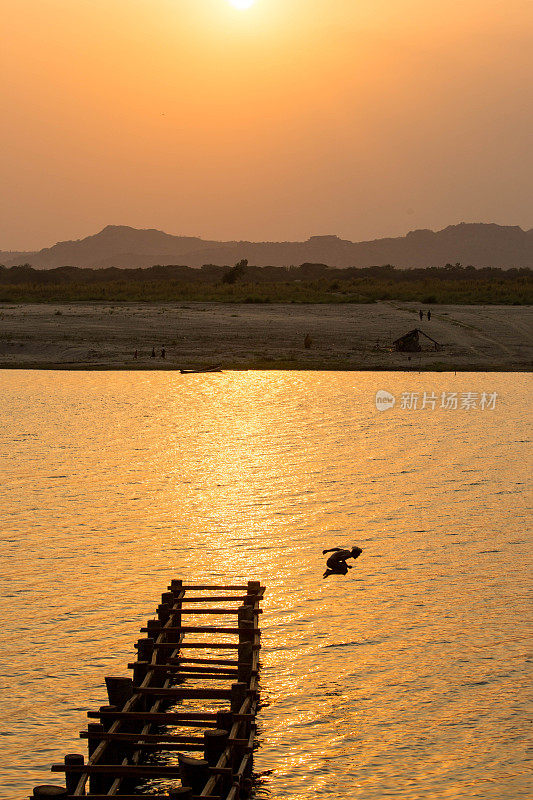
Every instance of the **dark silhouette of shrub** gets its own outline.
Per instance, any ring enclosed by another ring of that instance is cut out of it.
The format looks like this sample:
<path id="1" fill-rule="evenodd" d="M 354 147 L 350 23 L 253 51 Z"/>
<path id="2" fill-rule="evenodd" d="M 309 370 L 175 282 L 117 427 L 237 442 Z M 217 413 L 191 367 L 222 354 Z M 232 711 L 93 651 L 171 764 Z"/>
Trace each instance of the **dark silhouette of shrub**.
<path id="1" fill-rule="evenodd" d="M 248 259 L 243 259 L 238 262 L 224 274 L 222 278 L 222 282 L 228 284 L 234 284 L 243 277 L 245 272 L 248 265 Z"/>

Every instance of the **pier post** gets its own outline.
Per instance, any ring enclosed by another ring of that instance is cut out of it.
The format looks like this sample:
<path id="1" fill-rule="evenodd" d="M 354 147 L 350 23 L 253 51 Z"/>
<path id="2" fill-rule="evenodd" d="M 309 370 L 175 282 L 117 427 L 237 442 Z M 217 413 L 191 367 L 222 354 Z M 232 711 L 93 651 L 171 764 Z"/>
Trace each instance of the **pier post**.
<path id="1" fill-rule="evenodd" d="M 149 661 L 138 661 L 133 663 L 133 686 L 137 687 L 141 685 L 145 679 L 148 671 L 149 665 Z"/>
<path id="2" fill-rule="evenodd" d="M 154 638 L 149 637 L 145 638 L 142 638 L 137 641 L 136 646 L 138 653 L 138 660 L 143 661 L 150 662 L 153 654 L 154 646 L 155 642 Z"/>
<path id="3" fill-rule="evenodd" d="M 225 730 L 229 733 L 232 727 L 233 721 L 233 713 L 225 711 L 217 712 L 217 728 Z"/>
<path id="4" fill-rule="evenodd" d="M 162 592 L 161 599 L 162 604 L 168 605 L 172 607 L 174 600 L 174 595 L 172 591 L 168 591 L 163 593 Z"/>
<path id="5" fill-rule="evenodd" d="M 243 620 L 239 619 L 239 645 L 246 643 L 252 644 L 256 630 L 254 623 L 245 619 Z"/>
<path id="6" fill-rule="evenodd" d="M 161 631 L 161 624 L 159 620 L 151 619 L 147 621 L 148 637 L 155 640 L 158 636 Z"/>
<path id="7" fill-rule="evenodd" d="M 231 685 L 231 712 L 234 714 L 238 714 L 247 696 L 247 692 L 248 684 L 244 682 L 238 682 Z M 249 730 L 249 725 L 242 721 L 238 726 L 239 735 L 243 730 L 246 737 L 248 736 Z"/>
<path id="8" fill-rule="evenodd" d="M 239 713 L 240 709 L 246 698 L 247 690 L 247 684 L 243 682 L 238 682 L 231 685 L 231 712 L 235 714 Z"/>
<path id="9" fill-rule="evenodd" d="M 33 798 L 37 798 L 40 800 L 45 800 L 45 798 L 53 798 L 57 800 L 68 797 L 69 793 L 67 789 L 64 787 L 52 785 L 40 785 L 33 788 Z"/>
<path id="10" fill-rule="evenodd" d="M 238 678 L 239 682 L 249 682 L 251 678 L 253 653 L 252 644 L 250 641 L 245 641 L 240 643 L 238 649 Z"/>
<path id="11" fill-rule="evenodd" d="M 227 746 L 228 734 L 228 730 L 222 729 L 213 729 L 204 731 L 204 758 L 210 766 L 216 766 L 220 757 L 224 752 Z M 225 795 L 229 788 L 229 778 L 221 776 L 219 779 L 219 786 L 222 790 L 217 793 Z"/>
<path id="12" fill-rule="evenodd" d="M 66 772 L 65 776 L 66 788 L 69 795 L 74 793 L 80 778 L 80 773 L 77 772 L 73 773 Z M 74 765 L 84 765 L 84 756 L 81 754 L 67 754 L 64 758 L 64 762 L 65 766 Z"/>
<path id="13" fill-rule="evenodd" d="M 171 591 L 166 593 L 162 594 L 162 602 L 169 607 L 169 616 L 171 619 L 171 623 L 172 627 L 181 627 L 181 612 L 182 604 L 181 599 L 176 598 L 174 591 Z M 167 633 L 167 640 L 173 642 L 179 642 L 179 633 L 175 632 Z"/>
<path id="14" fill-rule="evenodd" d="M 254 638 L 255 633 L 257 630 L 253 621 L 254 617 L 252 605 L 241 605 L 238 609 L 239 646 L 247 642 L 252 643 Z"/>
<path id="15" fill-rule="evenodd" d="M 105 793 L 109 782 L 106 778 L 97 774 L 89 775 L 89 790 L 91 794 L 100 794 Z M 100 743 L 99 739 L 88 737 L 88 750 L 89 762 Z M 103 733 L 105 730 L 103 725 L 99 723 L 91 723 L 87 726 L 89 734 L 94 733 Z"/>
<path id="16" fill-rule="evenodd" d="M 221 755 L 225 751 L 228 735 L 228 731 L 224 729 L 209 729 L 204 732 L 204 759 L 212 766 L 216 765 Z"/>
<path id="17" fill-rule="evenodd" d="M 170 617 L 173 604 L 174 604 L 174 596 L 173 592 L 164 592 L 161 596 L 161 604 L 157 608 L 157 615 L 160 622 L 161 626 L 164 626 Z"/>
<path id="18" fill-rule="evenodd" d="M 161 632 L 161 628 L 164 623 L 158 619 L 151 619 L 147 621 L 147 629 L 148 631 L 147 640 L 139 640 L 138 644 L 143 641 L 147 641 L 152 643 L 151 646 L 148 644 L 143 645 L 139 652 L 139 661 L 141 658 L 141 653 L 146 653 L 146 660 L 151 662 L 155 646 L 155 644 Z M 167 655 L 159 649 L 156 654 L 156 663 L 164 663 Z M 153 675 L 152 680 L 153 685 L 163 685 L 164 679 L 160 681 L 159 676 Z"/>
<path id="19" fill-rule="evenodd" d="M 184 755 L 179 752 L 178 757 L 179 767 L 183 786 L 190 786 L 194 794 L 201 794 L 205 784 L 209 777 L 208 766 L 208 762 L 203 759 L 198 759 Z"/>
<path id="20" fill-rule="evenodd" d="M 133 697 L 133 682 L 131 678 L 121 677 L 106 677 L 105 681 L 110 704 L 120 710 L 122 710 L 127 702 Z M 132 732 L 137 729 L 135 723 L 128 723 L 123 725 L 123 730 Z"/>
<path id="21" fill-rule="evenodd" d="M 238 622 L 240 627 L 241 622 L 253 622 L 254 616 L 254 610 L 251 605 L 247 604 L 239 606 L 238 611 Z"/>
<path id="22" fill-rule="evenodd" d="M 113 718 L 109 717 L 102 717 L 102 725 L 105 731 L 107 732 L 114 722 Z M 99 708 L 99 711 L 103 712 L 114 711 L 112 712 L 120 710 L 116 706 L 112 705 L 104 705 Z"/>
<path id="23" fill-rule="evenodd" d="M 97 793 L 106 794 L 112 781 L 110 777 L 106 775 L 95 775 L 90 777 L 90 787 L 91 793 Z M 105 752 L 105 763 L 112 764 L 119 762 L 119 753 L 116 743 L 108 742 Z M 101 726 L 105 733 L 109 731 L 115 721 L 112 717 L 103 717 Z M 116 705 L 108 705 L 99 707 L 99 711 L 119 711 Z M 97 786 L 97 792 L 93 792 L 93 785 Z"/>
<path id="24" fill-rule="evenodd" d="M 171 606 L 167 603 L 162 603 L 157 606 L 157 612 L 158 620 L 163 627 L 169 618 L 170 614 Z"/>
<path id="25" fill-rule="evenodd" d="M 161 594 L 163 602 L 157 607 L 157 615 L 159 623 L 159 631 L 153 634 L 154 639 L 163 632 L 161 629 L 169 620 L 171 616 L 171 609 L 173 602 L 173 596 L 171 592 Z M 167 654 L 164 649 L 159 649 L 156 654 L 156 663 L 165 663 L 167 656 Z M 165 641 L 176 641 L 176 633 L 165 633 Z M 170 597 L 170 602 L 167 601 Z"/>
<path id="26" fill-rule="evenodd" d="M 105 677 L 107 692 L 110 705 L 118 706 L 117 708 L 122 709 L 126 702 L 131 699 L 133 692 L 133 683 L 132 679 L 124 677 Z"/>
<path id="27" fill-rule="evenodd" d="M 99 745 L 101 740 L 99 740 L 93 737 L 89 736 L 88 739 L 88 755 L 90 760 L 94 752 Z M 105 732 L 104 726 L 100 723 L 89 723 L 87 727 L 89 734 L 101 733 Z"/>

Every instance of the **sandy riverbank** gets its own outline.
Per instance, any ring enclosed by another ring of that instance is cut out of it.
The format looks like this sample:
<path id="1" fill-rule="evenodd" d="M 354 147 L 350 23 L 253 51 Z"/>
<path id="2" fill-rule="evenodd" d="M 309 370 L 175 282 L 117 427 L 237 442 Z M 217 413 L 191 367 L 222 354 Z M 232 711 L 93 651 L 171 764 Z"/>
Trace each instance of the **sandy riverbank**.
<path id="1" fill-rule="evenodd" d="M 123 303 L 119 304 L 65 303 L 66 304 L 0 304 L 0 368 L 129 369 L 174 369 L 220 363 L 224 368 L 390 369 L 491 370 L 514 371 L 530 370 L 533 363 L 533 312 L 530 306 L 431 306 L 431 320 L 419 320 L 418 307 L 411 303 L 344 304 L 334 305 L 208 304 L 204 303 L 164 304 Z M 395 352 L 391 345 L 392 340 L 417 326 L 444 346 L 437 353 L 427 339 L 422 353 L 410 355 Z M 304 349 L 304 337 L 308 332 L 313 342 L 310 349 Z M 156 351 L 156 358 L 149 357 L 153 346 Z M 166 351 L 166 359 L 160 357 L 162 346 Z"/>

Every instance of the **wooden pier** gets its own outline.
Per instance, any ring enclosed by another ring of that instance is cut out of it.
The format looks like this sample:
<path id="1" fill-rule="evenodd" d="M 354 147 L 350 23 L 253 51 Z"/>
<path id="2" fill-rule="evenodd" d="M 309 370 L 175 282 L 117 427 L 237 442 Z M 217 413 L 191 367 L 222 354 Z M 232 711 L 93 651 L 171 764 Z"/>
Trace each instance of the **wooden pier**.
<path id="1" fill-rule="evenodd" d="M 64 763 L 52 765 L 51 771 L 65 773 L 65 786 L 40 785 L 34 788 L 32 798 L 42 798 L 102 800 L 115 796 L 127 800 L 178 800 L 201 800 L 236 800 L 249 795 L 256 732 L 255 719 L 259 697 L 260 604 L 265 590 L 257 580 L 241 585 L 192 585 L 173 579 L 157 609 L 157 617 L 148 621 L 140 631 L 146 635 L 135 644 L 137 660 L 128 665 L 134 677 L 105 677 L 109 704 L 87 714 L 92 721 L 79 736 L 88 741 L 88 759 L 80 754 L 65 755 Z M 147 780 L 163 782 L 164 789 L 155 794 L 142 794 L 138 786 Z M 208 620 L 214 616 L 231 618 L 233 625 L 199 624 L 197 619 L 205 616 Z M 153 755 L 166 754 L 171 763 L 154 763 Z"/>

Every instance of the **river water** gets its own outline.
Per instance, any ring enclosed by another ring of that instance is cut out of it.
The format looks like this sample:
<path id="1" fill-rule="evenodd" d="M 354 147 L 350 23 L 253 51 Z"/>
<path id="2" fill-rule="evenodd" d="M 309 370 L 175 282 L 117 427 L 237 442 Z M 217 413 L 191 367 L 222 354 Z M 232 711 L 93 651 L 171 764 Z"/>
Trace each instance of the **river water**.
<path id="1" fill-rule="evenodd" d="M 530 784 L 525 759 L 531 661 L 526 630 L 531 617 L 530 456 L 530 376 L 523 374 L 473 374 L 246 372 L 182 376 L 176 373 L 1 371 L 0 452 L 2 471 L 0 507 L 2 659 L 1 795 L 9 800 L 26 796 L 37 783 L 62 782 L 48 768 L 67 752 L 85 752 L 77 733 L 86 726 L 86 711 L 106 702 L 104 675 L 125 673 L 139 632 L 172 577 L 228 582 L 259 578 L 267 587 L 263 617 L 261 742 L 254 766 L 260 775 L 258 796 L 290 800 L 320 797 L 365 799 L 526 798 Z M 323 548 L 359 544 L 365 550 L 347 577 L 323 578 Z M 380 388 L 393 393 L 397 405 L 381 413 L 373 401 Z M 441 393 L 457 393 L 459 407 L 441 408 Z"/>

